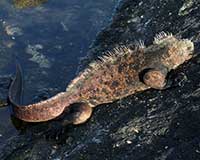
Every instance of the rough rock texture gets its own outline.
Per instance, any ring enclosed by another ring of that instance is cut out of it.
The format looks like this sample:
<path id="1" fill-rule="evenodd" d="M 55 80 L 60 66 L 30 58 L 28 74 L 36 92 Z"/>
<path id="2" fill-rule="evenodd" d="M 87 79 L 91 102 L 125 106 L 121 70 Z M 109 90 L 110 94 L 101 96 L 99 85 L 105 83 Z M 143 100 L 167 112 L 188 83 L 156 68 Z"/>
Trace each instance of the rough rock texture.
<path id="1" fill-rule="evenodd" d="M 91 51 L 88 58 L 83 60 L 85 65 L 104 51 L 118 44 L 128 44 L 140 39 L 144 40 L 146 44 L 150 44 L 154 35 L 161 31 L 167 31 L 179 36 L 186 38 L 191 38 L 195 44 L 195 57 L 171 73 L 171 78 L 173 81 L 172 87 L 164 91 L 160 91 L 151 89 L 128 97 L 111 104 L 101 105 L 95 108 L 92 118 L 85 124 L 77 126 L 70 126 L 66 127 L 65 131 L 56 136 L 57 140 L 48 136 L 52 131 L 42 133 L 48 125 L 47 123 L 36 125 L 24 125 L 25 129 L 21 130 L 21 134 L 9 140 L 5 146 L 0 146 L 0 159 L 64 159 L 68 160 L 87 159 L 110 159 L 159 160 L 196 160 L 200 159 L 200 60 L 200 48 L 199 44 L 200 40 L 200 0 L 182 0 L 178 1 L 172 0 L 148 0 L 144 1 L 134 0 L 126 0 L 120 3 L 113 18 L 112 24 L 101 32 L 92 46 Z"/>

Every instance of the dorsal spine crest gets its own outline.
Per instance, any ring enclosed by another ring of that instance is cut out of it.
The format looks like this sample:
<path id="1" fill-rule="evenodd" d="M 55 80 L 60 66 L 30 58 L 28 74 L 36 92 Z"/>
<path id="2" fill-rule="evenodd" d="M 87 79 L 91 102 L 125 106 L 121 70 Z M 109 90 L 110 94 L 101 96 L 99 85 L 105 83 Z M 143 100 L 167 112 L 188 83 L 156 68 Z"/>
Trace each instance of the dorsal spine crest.
<path id="1" fill-rule="evenodd" d="M 161 32 L 157 34 L 156 35 L 154 38 L 153 44 L 158 44 L 162 43 L 164 39 L 171 38 L 173 37 L 172 33 L 161 31 L 163 32 Z"/>

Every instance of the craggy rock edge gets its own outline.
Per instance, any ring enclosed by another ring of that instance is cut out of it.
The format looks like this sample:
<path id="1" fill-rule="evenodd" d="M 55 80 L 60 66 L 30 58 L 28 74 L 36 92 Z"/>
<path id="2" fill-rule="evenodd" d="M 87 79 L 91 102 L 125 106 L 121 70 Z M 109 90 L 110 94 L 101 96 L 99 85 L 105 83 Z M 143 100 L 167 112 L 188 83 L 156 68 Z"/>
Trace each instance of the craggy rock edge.
<path id="1" fill-rule="evenodd" d="M 192 39 L 195 44 L 195 57 L 170 74 L 173 81 L 172 87 L 164 91 L 150 90 L 136 94 L 110 104 L 98 106 L 94 111 L 92 118 L 85 124 L 78 126 L 73 126 L 67 127 L 65 131 L 59 138 L 59 142 L 54 140 L 48 140 L 42 136 L 33 136 L 31 133 L 43 127 L 43 124 L 29 127 L 25 133 L 13 138 L 0 150 L 0 159 L 49 159 L 58 158 L 74 160 L 81 159 L 121 159 L 148 160 L 152 159 L 159 160 L 195 160 L 200 159 L 200 85 L 199 76 L 200 78 L 200 58 L 199 54 L 200 28 L 200 0 L 182 0 L 178 1 L 172 0 L 157 0 L 151 1 L 127 0 L 122 2 L 117 9 L 112 23 L 98 35 L 96 40 L 92 46 L 88 57 L 82 61 L 86 64 L 92 59 L 94 59 L 104 51 L 121 44 L 129 44 L 139 39 L 144 40 L 146 44 L 150 44 L 155 34 L 161 31 L 167 31 L 179 36 Z"/>

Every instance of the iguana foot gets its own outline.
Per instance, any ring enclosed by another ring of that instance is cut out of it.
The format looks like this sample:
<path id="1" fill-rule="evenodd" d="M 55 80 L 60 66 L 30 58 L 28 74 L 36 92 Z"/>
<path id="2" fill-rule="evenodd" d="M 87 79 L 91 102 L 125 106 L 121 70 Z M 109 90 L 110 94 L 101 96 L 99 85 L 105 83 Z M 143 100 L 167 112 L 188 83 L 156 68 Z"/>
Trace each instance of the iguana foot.
<path id="1" fill-rule="evenodd" d="M 62 121 L 62 125 L 65 126 L 69 124 L 75 124 L 75 125 L 83 123 L 89 119 L 92 113 L 92 109 L 90 105 L 86 103 L 74 103 L 76 104 L 72 104 L 67 112 L 68 113 L 64 113 Z"/>

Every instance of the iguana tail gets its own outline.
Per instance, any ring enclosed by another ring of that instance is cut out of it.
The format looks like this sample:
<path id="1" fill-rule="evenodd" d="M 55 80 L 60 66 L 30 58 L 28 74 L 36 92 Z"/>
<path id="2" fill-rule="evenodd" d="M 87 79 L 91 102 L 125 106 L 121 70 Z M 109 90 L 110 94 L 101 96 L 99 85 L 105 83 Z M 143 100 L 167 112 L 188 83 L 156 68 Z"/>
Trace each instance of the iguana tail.
<path id="1" fill-rule="evenodd" d="M 21 68 L 19 64 L 17 64 L 16 67 L 16 75 L 11 84 L 9 89 L 9 93 L 8 97 L 10 102 L 11 103 L 14 116 L 24 121 L 31 122 L 38 122 L 47 121 L 55 118 L 60 115 L 64 111 L 66 107 L 73 103 L 77 102 L 77 98 L 75 95 L 69 94 L 66 92 L 62 92 L 56 95 L 51 98 L 34 104 L 26 105 L 20 105 L 22 100 L 23 84 L 22 72 Z"/>

